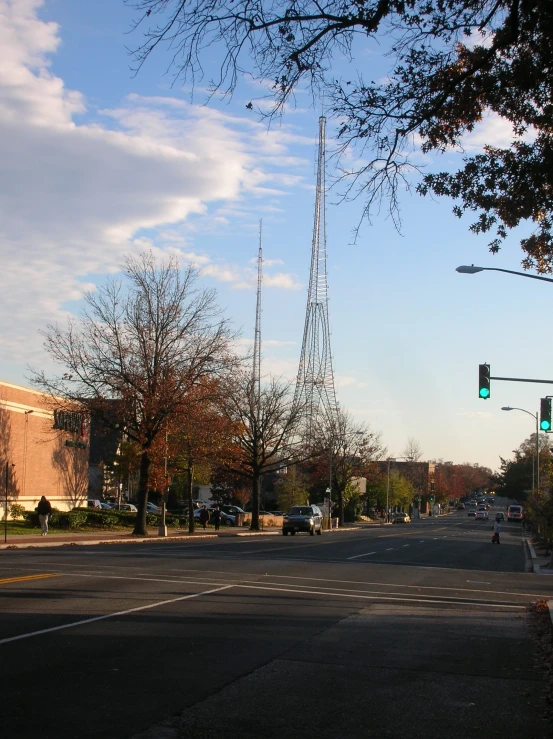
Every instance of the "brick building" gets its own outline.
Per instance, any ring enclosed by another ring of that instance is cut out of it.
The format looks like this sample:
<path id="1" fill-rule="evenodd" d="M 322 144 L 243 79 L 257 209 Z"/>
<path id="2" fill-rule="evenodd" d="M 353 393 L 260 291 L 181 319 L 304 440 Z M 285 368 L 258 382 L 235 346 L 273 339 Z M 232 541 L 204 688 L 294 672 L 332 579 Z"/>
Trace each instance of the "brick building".
<path id="1" fill-rule="evenodd" d="M 54 413 L 51 398 L 36 390 L 0 381 L 0 515 L 4 517 L 6 493 L 6 472 L 8 479 L 8 495 L 10 503 L 16 502 L 24 506 L 26 510 L 34 510 L 41 496 L 45 495 L 56 509 L 69 510 L 77 505 L 86 505 L 88 485 L 88 430 L 82 415 L 74 412 Z M 66 441 L 73 445 L 77 443 L 81 446 L 67 446 Z"/>

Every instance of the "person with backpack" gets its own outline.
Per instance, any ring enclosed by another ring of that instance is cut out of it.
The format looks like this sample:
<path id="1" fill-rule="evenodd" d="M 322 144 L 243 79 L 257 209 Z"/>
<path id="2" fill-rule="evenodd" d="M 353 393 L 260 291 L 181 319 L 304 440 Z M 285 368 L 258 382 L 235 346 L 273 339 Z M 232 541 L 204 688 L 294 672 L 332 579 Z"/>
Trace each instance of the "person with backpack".
<path id="1" fill-rule="evenodd" d="M 50 503 L 43 494 L 38 504 L 36 511 L 37 510 L 42 532 L 41 535 L 46 536 L 48 532 L 48 518 L 52 511 L 51 503 Z"/>

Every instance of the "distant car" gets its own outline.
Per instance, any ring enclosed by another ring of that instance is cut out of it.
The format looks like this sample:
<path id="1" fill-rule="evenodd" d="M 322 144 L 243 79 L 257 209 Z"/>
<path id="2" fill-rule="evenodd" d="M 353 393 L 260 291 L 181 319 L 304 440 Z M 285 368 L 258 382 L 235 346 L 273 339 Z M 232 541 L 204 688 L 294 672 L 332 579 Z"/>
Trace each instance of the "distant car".
<path id="1" fill-rule="evenodd" d="M 503 512 L 497 512 L 495 515 L 495 520 L 498 521 L 505 521 L 505 516 Z"/>
<path id="2" fill-rule="evenodd" d="M 476 508 L 474 507 L 470 507 L 468 512 L 468 516 L 475 516 L 477 512 Z"/>
<path id="3" fill-rule="evenodd" d="M 403 512 L 400 512 L 393 515 L 392 522 L 394 524 L 406 523 L 410 523 L 411 519 L 409 515 L 408 514 Z"/>
<path id="4" fill-rule="evenodd" d="M 150 513 L 157 514 L 161 514 L 162 512 L 162 508 L 156 505 L 152 502 L 148 500 L 146 507 L 147 512 Z"/>
<path id="5" fill-rule="evenodd" d="M 307 532 L 311 535 L 317 534 L 321 536 L 323 518 L 321 510 L 315 505 L 304 506 L 294 506 L 283 517 L 282 533 L 286 536 L 289 532 L 292 536 L 297 532 Z"/>
<path id="6" fill-rule="evenodd" d="M 94 499 L 96 500 L 88 500 L 88 507 L 97 509 L 101 509 L 102 508 L 100 500 Z"/>
<path id="7" fill-rule="evenodd" d="M 507 512 L 507 521 L 514 521 L 521 522 L 524 517 L 523 509 L 521 505 L 517 505 L 513 504 L 514 505 L 509 505 Z"/>
<path id="8" fill-rule="evenodd" d="M 113 508 L 113 506 L 109 503 L 101 501 L 100 502 L 100 506 L 102 510 L 112 510 Z"/>
<path id="9" fill-rule="evenodd" d="M 478 520 L 488 520 L 489 516 L 487 510 L 478 510 L 475 515 L 475 519 Z"/>
<path id="10" fill-rule="evenodd" d="M 456 507 L 458 511 L 459 510 L 465 510 L 465 504 L 463 503 L 458 503 Z"/>
<path id="11" fill-rule="evenodd" d="M 126 503 L 128 504 L 121 504 L 119 510 L 123 511 L 132 512 L 137 512 L 137 508 L 134 504 L 130 504 Z"/>

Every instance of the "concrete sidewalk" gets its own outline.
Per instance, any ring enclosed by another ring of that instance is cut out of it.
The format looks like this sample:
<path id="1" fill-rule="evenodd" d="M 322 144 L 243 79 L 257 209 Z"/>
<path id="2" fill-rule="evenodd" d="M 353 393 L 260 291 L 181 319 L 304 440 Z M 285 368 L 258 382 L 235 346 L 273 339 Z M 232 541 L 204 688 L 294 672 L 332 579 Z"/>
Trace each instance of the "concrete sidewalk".
<path id="1" fill-rule="evenodd" d="M 553 575 L 553 569 L 550 565 L 552 560 L 553 554 L 550 550 L 547 550 L 542 542 L 532 540 L 531 535 L 523 535 L 523 541 L 531 559 L 532 567 L 532 571 L 536 574 Z"/>

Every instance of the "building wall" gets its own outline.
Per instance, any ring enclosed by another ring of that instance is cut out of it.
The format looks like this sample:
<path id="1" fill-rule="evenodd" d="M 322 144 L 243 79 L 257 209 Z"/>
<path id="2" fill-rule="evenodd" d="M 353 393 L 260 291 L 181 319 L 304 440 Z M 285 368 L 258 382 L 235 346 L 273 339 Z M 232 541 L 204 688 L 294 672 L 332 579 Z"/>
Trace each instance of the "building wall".
<path id="1" fill-rule="evenodd" d="M 88 444 L 86 449 L 71 448 L 65 445 L 66 440 L 88 441 L 79 434 L 53 429 L 53 411 L 51 398 L 38 391 L 0 381 L 0 514 L 4 517 L 6 492 L 6 469 L 7 465 L 9 500 L 23 505 L 26 510 L 34 510 L 41 496 L 45 495 L 56 509 L 69 510 L 76 505 L 86 505 L 88 482 Z"/>

